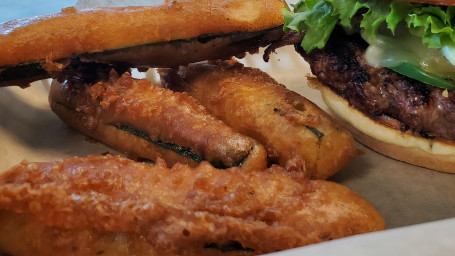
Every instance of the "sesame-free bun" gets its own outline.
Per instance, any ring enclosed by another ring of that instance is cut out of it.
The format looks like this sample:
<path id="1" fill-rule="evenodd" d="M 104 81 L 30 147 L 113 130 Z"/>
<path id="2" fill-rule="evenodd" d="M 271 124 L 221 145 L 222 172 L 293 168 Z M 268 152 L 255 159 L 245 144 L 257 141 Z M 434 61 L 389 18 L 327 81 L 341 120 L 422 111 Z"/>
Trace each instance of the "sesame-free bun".
<path id="1" fill-rule="evenodd" d="M 323 100 L 333 113 L 346 127 L 359 142 L 376 151 L 389 157 L 415 165 L 443 172 L 451 173 L 455 173 L 455 142 L 441 139 L 429 139 L 414 135 L 409 132 L 404 132 L 384 125 L 370 118 L 363 113 L 349 105 L 347 101 L 313 77 L 309 77 L 308 80 L 309 85 L 320 90 Z"/>

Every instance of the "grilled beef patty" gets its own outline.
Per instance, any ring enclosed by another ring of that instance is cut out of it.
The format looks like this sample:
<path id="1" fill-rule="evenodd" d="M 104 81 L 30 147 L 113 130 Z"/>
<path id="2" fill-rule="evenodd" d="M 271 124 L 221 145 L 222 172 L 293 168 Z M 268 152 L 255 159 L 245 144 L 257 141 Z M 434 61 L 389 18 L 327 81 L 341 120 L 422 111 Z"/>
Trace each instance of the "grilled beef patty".
<path id="1" fill-rule="evenodd" d="M 384 124 L 405 131 L 412 131 L 413 134 L 431 138 L 443 138 L 455 141 L 455 91 L 448 91 L 448 97 L 443 96 L 444 89 L 434 87 L 404 76 L 386 68 L 375 68 L 369 65 L 363 56 L 368 45 L 359 35 L 347 36 L 341 28 L 336 28 L 324 49 L 315 49 L 308 54 L 296 43 L 296 49 L 310 65 L 313 74 L 323 83 L 349 102 L 353 106 L 367 115 Z"/>

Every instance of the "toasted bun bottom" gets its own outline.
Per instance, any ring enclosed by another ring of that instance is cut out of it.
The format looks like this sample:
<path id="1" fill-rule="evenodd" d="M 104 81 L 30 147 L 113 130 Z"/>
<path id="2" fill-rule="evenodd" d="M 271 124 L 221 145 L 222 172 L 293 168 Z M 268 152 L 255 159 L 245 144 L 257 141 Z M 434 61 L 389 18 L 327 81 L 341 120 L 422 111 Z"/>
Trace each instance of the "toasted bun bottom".
<path id="1" fill-rule="evenodd" d="M 443 172 L 451 173 L 455 173 L 455 142 L 446 140 L 425 138 L 413 135 L 409 132 L 404 133 L 400 131 L 384 125 L 370 118 L 358 110 L 354 108 L 343 98 L 335 93 L 328 87 L 322 84 L 315 77 L 310 77 L 308 80 L 309 85 L 320 90 L 323 99 L 326 104 L 334 114 L 346 127 L 359 142 L 376 151 L 389 157 L 415 165 Z"/>

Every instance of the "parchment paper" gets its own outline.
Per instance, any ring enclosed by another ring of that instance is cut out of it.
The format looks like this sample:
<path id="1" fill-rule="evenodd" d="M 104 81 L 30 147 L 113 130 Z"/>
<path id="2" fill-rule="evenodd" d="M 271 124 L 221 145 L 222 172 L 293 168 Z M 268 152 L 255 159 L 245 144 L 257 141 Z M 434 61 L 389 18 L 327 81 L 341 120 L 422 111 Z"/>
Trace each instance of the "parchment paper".
<path id="1" fill-rule="evenodd" d="M 364 154 L 330 179 L 349 187 L 370 202 L 385 217 L 388 228 L 400 227 L 437 220 L 455 217 L 455 175 L 447 174 L 413 166 L 385 157 L 357 144 L 358 148 L 364 150 Z M 116 155 L 116 152 L 100 143 L 96 143 L 75 131 L 60 120 L 49 108 L 47 100 L 48 81 L 35 83 L 27 89 L 21 89 L 17 87 L 0 88 L 0 173 L 17 164 L 24 159 L 31 161 L 49 161 L 74 156 L 83 156 L 108 152 Z M 295 53 L 292 47 L 286 47 L 278 50 L 269 63 L 264 63 L 260 55 L 248 56 L 243 62 L 250 66 L 258 67 L 267 72 L 278 81 L 313 101 L 323 109 L 327 109 L 320 97 L 318 91 L 308 88 L 305 75 L 310 73 L 308 66 L 299 55 Z M 450 224 L 454 227 L 454 220 Z"/>

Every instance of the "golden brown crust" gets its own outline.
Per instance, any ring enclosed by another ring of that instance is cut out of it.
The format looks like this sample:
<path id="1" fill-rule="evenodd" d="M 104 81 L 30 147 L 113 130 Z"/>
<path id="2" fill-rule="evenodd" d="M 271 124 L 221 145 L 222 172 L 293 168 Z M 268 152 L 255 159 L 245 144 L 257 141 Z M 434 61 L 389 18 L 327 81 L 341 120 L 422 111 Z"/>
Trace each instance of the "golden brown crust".
<path id="1" fill-rule="evenodd" d="M 132 78 L 129 73 L 125 73 L 119 79 L 115 73 L 111 73 L 111 79 L 106 82 L 99 82 L 92 86 L 88 86 L 77 89 L 59 83 L 54 81 L 50 91 L 49 99 L 52 110 L 63 120 L 78 130 L 101 141 L 134 159 L 140 158 L 154 160 L 159 157 L 165 159 L 169 166 L 179 162 L 195 166 L 204 160 L 211 162 L 215 166 L 223 168 L 240 165 L 247 169 L 261 170 L 266 168 L 266 150 L 254 140 L 236 132 L 221 121 L 213 117 L 198 103 L 186 94 L 174 92 L 154 85 L 145 79 L 141 80 Z M 169 145 L 176 145 L 180 149 L 169 149 Z"/>
<path id="2" fill-rule="evenodd" d="M 90 156 L 86 158 L 73 158 L 52 163 L 34 163 L 24 162 L 0 176 L 0 209 L 32 216 L 47 226 L 63 229 L 94 230 L 101 232 L 129 233 L 141 236 L 157 249 L 181 255 L 217 255 L 220 251 L 206 248 L 235 241 L 247 250 L 235 251 L 235 255 L 255 255 L 305 245 L 356 234 L 384 229 L 384 220 L 367 202 L 343 186 L 328 181 L 311 181 L 296 173 L 291 177 L 285 175 L 284 170 L 277 166 L 262 172 L 249 172 L 239 168 L 216 170 L 208 164 L 202 164 L 194 169 L 178 164 L 169 170 L 160 160 L 155 167 L 112 156 Z"/>
<path id="3" fill-rule="evenodd" d="M 174 256 L 176 255 L 156 251 L 151 244 L 146 242 L 143 237 L 133 233 L 119 233 L 98 231 L 93 229 L 66 229 L 47 226 L 32 216 L 25 214 L 19 214 L 8 211 L 0 211 L 0 253 L 6 253 L 16 256 L 24 255 L 47 256 L 51 255 L 66 256 L 77 256 L 96 255 L 119 256 L 131 255 L 142 256 Z"/>
<path id="4" fill-rule="evenodd" d="M 218 62 L 214 63 L 205 63 L 191 64 L 179 72 L 183 79 L 179 86 L 173 70 L 161 70 L 162 80 L 169 82 L 168 86 L 174 86 L 174 89 L 184 91 L 195 98 L 207 108 L 209 112 L 219 118 L 238 131 L 254 138 L 264 145 L 267 150 L 269 158 L 290 170 L 304 170 L 309 178 L 324 179 L 334 174 L 353 159 L 357 154 L 353 139 L 349 133 L 330 119 L 322 110 L 308 100 L 294 92 L 288 90 L 262 71 L 251 68 L 245 68 L 240 63 Z"/>
<path id="5" fill-rule="evenodd" d="M 347 101 L 322 84 L 315 78 L 309 78 L 308 81 L 312 86 L 320 90 L 325 102 L 334 113 L 345 125 L 359 142 L 380 153 L 395 159 L 419 166 L 443 172 L 455 173 L 455 143 L 450 141 L 443 140 L 429 139 L 415 136 L 410 133 L 404 133 L 391 127 L 387 127 L 369 118 L 359 111 L 349 105 Z"/>
<path id="6" fill-rule="evenodd" d="M 45 60 L 57 60 L 64 57 L 78 54 L 96 52 L 164 41 L 194 38 L 204 34 L 216 34 L 243 31 L 257 31 L 279 26 L 283 23 L 281 7 L 287 4 L 282 0 L 229 0 L 225 1 L 207 0 L 189 1 L 185 0 L 169 1 L 161 6 L 145 7 L 107 8 L 77 11 L 73 8 L 68 8 L 57 14 L 28 19 L 13 20 L 0 25 L 0 67 Z"/>

